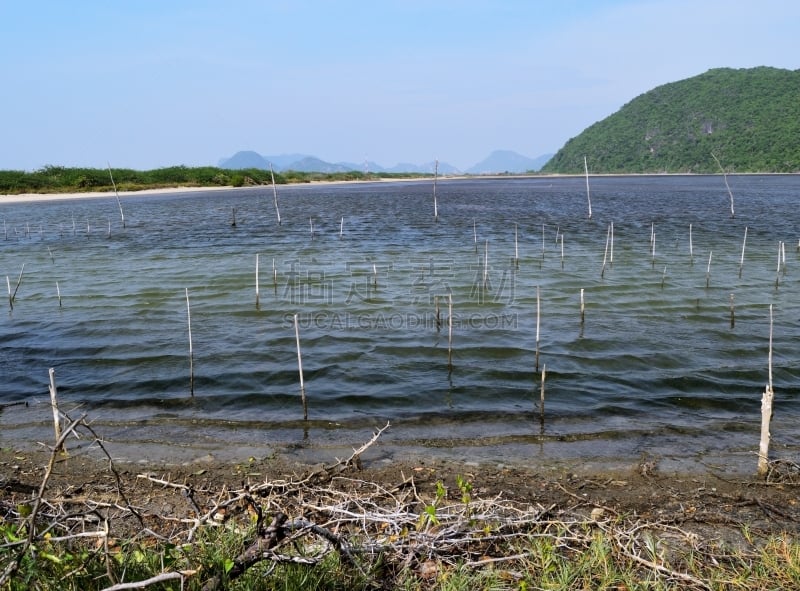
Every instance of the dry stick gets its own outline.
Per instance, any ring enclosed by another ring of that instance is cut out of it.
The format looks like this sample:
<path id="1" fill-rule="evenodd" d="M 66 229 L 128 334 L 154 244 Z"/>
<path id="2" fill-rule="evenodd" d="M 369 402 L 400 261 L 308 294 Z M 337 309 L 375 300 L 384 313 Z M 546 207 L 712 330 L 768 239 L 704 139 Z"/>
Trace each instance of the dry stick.
<path id="1" fill-rule="evenodd" d="M 710 287 L 709 286 L 710 280 L 710 268 L 712 257 L 713 251 L 709 251 L 709 257 L 708 261 L 706 279 L 706 288 Z"/>
<path id="2" fill-rule="evenodd" d="M 741 255 L 740 259 L 739 274 L 739 278 L 741 278 L 742 274 L 743 262 L 744 258 L 746 241 L 747 237 L 748 227 L 745 227 L 743 242 Z"/>
<path id="3" fill-rule="evenodd" d="M 718 165 L 723 174 L 724 181 L 730 198 L 730 202 L 731 218 L 735 218 L 734 205 L 734 198 L 727 179 L 727 175 L 719 160 L 713 152 L 710 153 Z"/>
<path id="4" fill-rule="evenodd" d="M 278 205 L 278 201 L 277 192 L 272 164 L 270 162 L 270 170 L 272 185 L 274 200 L 274 205 L 276 210 L 277 220 L 280 227 L 281 224 L 281 218 Z"/>
<path id="5" fill-rule="evenodd" d="M 194 394 L 194 386 L 193 363 L 193 348 L 191 326 L 191 322 L 190 303 L 189 299 L 188 288 L 185 288 L 187 311 L 187 321 L 188 329 L 189 349 L 190 373 L 190 392 L 193 397 Z"/>
<path id="6" fill-rule="evenodd" d="M 298 314 L 294 314 L 294 323 L 296 339 L 296 344 L 298 360 L 298 367 L 301 391 L 301 400 L 303 408 L 304 420 L 308 418 L 306 397 L 304 387 L 304 380 L 302 364 L 299 331 Z"/>
<path id="7" fill-rule="evenodd" d="M 732 292 L 730 295 L 730 327 L 732 330 L 735 326 L 735 312 L 734 299 L 734 295 Z"/>
<path id="8" fill-rule="evenodd" d="M 586 187 L 588 206 L 588 218 L 591 219 L 592 217 L 592 211 L 590 194 L 589 181 L 588 165 L 586 156 L 584 156 L 585 177 L 586 183 Z"/>
<path id="9" fill-rule="evenodd" d="M 540 289 L 537 285 L 537 306 L 536 329 L 536 340 L 535 363 L 536 371 L 539 372 L 539 357 L 540 335 Z"/>
<path id="10" fill-rule="evenodd" d="M 64 452 L 63 440 L 61 438 L 62 432 L 58 407 L 57 396 L 57 389 L 55 379 L 55 368 L 49 368 L 49 381 L 50 379 L 49 391 L 54 422 L 54 428 L 56 444 L 55 451 Z"/>
<path id="11" fill-rule="evenodd" d="M 114 181 L 110 165 L 110 163 L 107 163 L 110 177 L 119 209 L 123 228 L 126 228 L 126 225 L 123 210 L 115 182 Z M 110 229 L 109 232 L 110 235 Z"/>
<path id="12" fill-rule="evenodd" d="M 769 469 L 768 455 L 770 440 L 770 433 L 769 429 L 773 411 L 772 407 L 774 396 L 772 380 L 772 351 L 773 329 L 773 307 L 771 303 L 769 308 L 770 314 L 769 352 L 768 355 L 768 383 L 762 396 L 761 415 L 761 432 L 757 472 L 759 477 L 766 479 Z"/>
<path id="13" fill-rule="evenodd" d="M 448 294 L 448 370 L 451 372 L 453 368 L 452 361 L 452 344 L 453 326 L 452 303 L 452 294 Z"/>

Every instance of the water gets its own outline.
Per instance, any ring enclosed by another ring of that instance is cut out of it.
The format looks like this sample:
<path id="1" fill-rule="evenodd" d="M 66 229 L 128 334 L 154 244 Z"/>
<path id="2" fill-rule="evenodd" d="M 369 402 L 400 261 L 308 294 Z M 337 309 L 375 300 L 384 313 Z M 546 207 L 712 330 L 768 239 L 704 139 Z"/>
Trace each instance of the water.
<path id="1" fill-rule="evenodd" d="M 26 266 L 12 307 L 0 324 L 0 403 L 28 402 L 2 410 L 0 446 L 49 438 L 48 369 L 54 367 L 60 398 L 71 414 L 85 413 L 110 443 L 132 456 L 168 444 L 175 450 L 303 449 L 305 453 L 356 445 L 389 421 L 385 452 L 457 450 L 476 459 L 634 457 L 642 452 L 697 457 L 734 453 L 755 464 L 761 396 L 768 378 L 769 305 L 774 311 L 773 365 L 776 408 L 772 429 L 777 448 L 792 451 L 799 445 L 800 391 L 797 206 L 800 199 L 800 179 L 793 176 L 731 176 L 736 216 L 731 219 L 729 194 L 719 176 L 592 178 L 593 219 L 589 220 L 584 178 L 449 180 L 437 183 L 439 220 L 435 222 L 430 181 L 278 187 L 282 226 L 277 224 L 271 188 L 124 197 L 125 229 L 114 197 L 27 204 L 1 204 L 0 269 L 14 292 L 21 267 Z M 298 316 L 309 421 L 302 419 L 293 315 Z M 448 294 L 453 302 L 452 371 L 448 366 Z M 190 369 L 186 290 L 190 300 L 193 355 Z M 546 367 L 544 422 L 540 422 L 541 369 Z M 539 295 L 539 372 L 536 368 L 537 287 Z M 786 262 L 779 267 L 779 241 L 785 241 Z M 748 231 L 741 277 L 739 273 L 745 226 Z M 584 289 L 585 319 L 580 318 L 580 289 Z M 259 259 L 259 293 L 256 307 L 256 254 Z M 605 244 L 613 221 L 613 250 Z M 731 328 L 731 294 L 736 324 Z"/>

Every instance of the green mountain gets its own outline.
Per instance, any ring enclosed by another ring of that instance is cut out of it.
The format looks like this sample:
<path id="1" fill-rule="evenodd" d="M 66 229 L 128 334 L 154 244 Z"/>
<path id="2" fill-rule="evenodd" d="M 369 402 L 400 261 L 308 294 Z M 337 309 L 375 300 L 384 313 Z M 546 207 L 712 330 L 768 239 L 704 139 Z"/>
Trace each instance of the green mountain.
<path id="1" fill-rule="evenodd" d="M 715 69 L 688 79 L 659 86 L 624 105 L 619 111 L 589 127 L 576 137 L 569 140 L 540 171 L 544 173 L 583 173 L 585 156 L 591 173 L 705 173 L 720 172 L 720 165 L 727 172 L 800 172 L 800 70 L 789 70 L 766 67 L 748 69 Z"/>

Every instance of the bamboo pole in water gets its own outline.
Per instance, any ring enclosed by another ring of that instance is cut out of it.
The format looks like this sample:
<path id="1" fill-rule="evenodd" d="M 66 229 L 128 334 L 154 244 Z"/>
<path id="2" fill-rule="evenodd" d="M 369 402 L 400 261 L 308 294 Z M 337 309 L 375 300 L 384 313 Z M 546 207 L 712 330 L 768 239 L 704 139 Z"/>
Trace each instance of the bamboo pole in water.
<path id="1" fill-rule="evenodd" d="M 344 218 L 343 216 L 341 217 L 340 226 L 339 239 L 341 240 L 343 236 L 343 226 Z"/>
<path id="2" fill-rule="evenodd" d="M 603 263 L 601 269 L 601 279 L 603 278 L 607 260 L 609 246 L 610 234 L 610 225 L 607 231 L 607 238 L 605 246 L 604 253 Z"/>
<path id="3" fill-rule="evenodd" d="M 544 425 L 544 418 L 545 396 L 545 390 L 546 368 L 546 363 L 542 369 L 541 377 L 540 396 L 540 424 Z"/>
<path id="4" fill-rule="evenodd" d="M 274 203 L 277 219 L 279 226 L 282 224 L 278 203 L 278 199 L 277 192 L 272 164 L 270 162 L 270 169 L 272 188 L 273 189 Z"/>
<path id="5" fill-rule="evenodd" d="M 667 267 L 665 264 L 662 275 L 661 288 L 663 290 L 665 284 L 665 280 L 666 276 Z"/>
<path id="6" fill-rule="evenodd" d="M 710 269 L 713 251 L 710 251 L 709 254 L 706 277 L 706 288 L 708 288 L 710 283 Z"/>
<path id="7" fill-rule="evenodd" d="M 477 254 L 478 250 L 477 234 L 476 225 L 476 221 L 477 220 L 473 219 L 473 229 L 474 243 L 475 251 Z M 800 250 L 800 242 L 799 240 L 798 246 L 798 250 Z"/>
<path id="8" fill-rule="evenodd" d="M 732 292 L 730 295 L 730 327 L 732 330 L 735 326 L 735 314 L 734 295 Z"/>
<path id="9" fill-rule="evenodd" d="M 259 307 L 259 255 L 257 252 L 256 256 L 255 275 L 255 281 L 256 303 L 256 309 L 260 308 Z"/>
<path id="10" fill-rule="evenodd" d="M 692 230 L 692 224 L 690 224 L 689 227 L 689 246 L 690 260 L 690 264 L 693 265 L 693 251 Z"/>
<path id="11" fill-rule="evenodd" d="M 23 263 L 13 294 L 10 294 L 10 303 L 12 304 L 12 308 L 13 308 L 13 304 L 15 300 L 16 295 L 20 286 L 24 271 L 25 265 L 24 263 Z"/>
<path id="12" fill-rule="evenodd" d="M 747 237 L 748 227 L 745 227 L 744 235 L 741 254 L 740 260 L 739 273 L 738 275 L 740 279 L 741 278 L 742 274 L 743 263 L 745 251 L 746 241 Z"/>
<path id="13" fill-rule="evenodd" d="M 656 237 L 654 232 L 652 235 L 652 255 L 651 253 L 652 259 L 652 267 L 654 268 L 655 264 L 656 244 Z"/>
<path id="14" fill-rule="evenodd" d="M 440 313 L 439 296 L 435 294 L 434 298 L 435 310 L 435 319 L 437 331 L 440 329 L 441 325 Z"/>
<path id="15" fill-rule="evenodd" d="M 435 161 L 435 167 L 433 185 L 433 190 L 434 212 L 434 218 L 437 223 L 439 218 L 438 213 L 438 204 L 436 192 L 436 189 L 438 177 L 438 158 Z"/>
<path id="16" fill-rule="evenodd" d="M 452 371 L 453 367 L 452 362 L 452 347 L 453 325 L 452 300 L 452 294 L 448 294 L 448 370 Z"/>
<path id="17" fill-rule="evenodd" d="M 561 267 L 563 271 L 564 265 L 564 237 L 563 232 L 561 235 L 560 233 L 561 253 Z"/>
<path id="18" fill-rule="evenodd" d="M 770 424 L 773 412 L 773 405 L 774 395 L 772 377 L 772 352 L 773 330 L 773 307 L 771 303 L 769 308 L 770 316 L 769 348 L 768 357 L 768 382 L 762 396 L 761 413 L 761 432 L 759 448 L 757 472 L 759 477 L 765 479 L 769 471 L 769 462 Z"/>
<path id="19" fill-rule="evenodd" d="M 59 305 L 60 309 L 62 306 L 62 301 L 59 284 L 60 283 L 56 282 L 57 294 Z"/>
<path id="20" fill-rule="evenodd" d="M 488 280 L 488 238 L 485 242 L 484 264 L 483 283 L 484 290 L 486 289 Z"/>
<path id="21" fill-rule="evenodd" d="M 588 218 L 592 220 L 592 210 L 590 192 L 589 180 L 588 165 L 586 156 L 584 156 L 585 177 L 586 187 L 588 206 Z"/>
<path id="22" fill-rule="evenodd" d="M 9 275 L 6 276 L 7 280 L 8 294 L 8 299 L 9 305 L 11 310 L 13 310 L 13 301 Z"/>
<path id="23" fill-rule="evenodd" d="M 518 225 L 515 221 L 514 228 L 515 229 L 514 238 L 515 252 L 514 261 L 515 265 L 518 265 L 519 260 L 518 239 Z"/>
<path id="24" fill-rule="evenodd" d="M 776 273 L 775 287 L 778 288 L 780 275 L 781 261 L 782 241 L 779 241 L 778 246 L 778 257 Z"/>
<path id="25" fill-rule="evenodd" d="M 613 267 L 614 240 L 614 226 L 613 221 L 610 224 L 610 242 L 609 263 L 609 267 Z"/>
<path id="26" fill-rule="evenodd" d="M 49 368 L 49 379 L 50 381 L 49 390 L 52 412 L 53 412 L 55 439 L 57 443 L 61 440 L 62 432 L 57 397 L 57 390 L 55 378 L 55 368 Z M 56 448 L 56 451 L 64 452 L 63 443 Z"/>
<path id="27" fill-rule="evenodd" d="M 123 210 L 120 199 L 118 194 L 117 187 L 114 181 L 110 165 L 111 164 L 107 162 L 110 177 L 114 191 L 120 214 L 123 228 L 126 228 L 126 224 Z"/>
<path id="28" fill-rule="evenodd" d="M 535 363 L 536 371 L 539 372 L 539 364 L 540 342 L 540 289 L 537 285 L 536 300 L 537 311 L 536 322 L 536 340 L 535 347 L 536 345 L 535 356 Z"/>
<path id="29" fill-rule="evenodd" d="M 193 397 L 194 394 L 194 386 L 193 363 L 193 347 L 191 325 L 191 315 L 188 288 L 185 288 L 186 301 L 187 307 L 187 323 L 188 329 L 189 351 L 190 373 L 190 392 Z"/>
<path id="30" fill-rule="evenodd" d="M 580 293 L 580 322 L 582 326 L 584 324 L 585 316 L 585 309 L 584 292 L 584 288 L 581 288 Z"/>
<path id="31" fill-rule="evenodd" d="M 298 362 L 298 366 L 301 394 L 301 400 L 303 408 L 304 420 L 308 418 L 306 397 L 304 387 L 304 380 L 302 364 L 302 360 L 300 342 L 299 331 L 298 314 L 294 314 L 294 322 Z"/>

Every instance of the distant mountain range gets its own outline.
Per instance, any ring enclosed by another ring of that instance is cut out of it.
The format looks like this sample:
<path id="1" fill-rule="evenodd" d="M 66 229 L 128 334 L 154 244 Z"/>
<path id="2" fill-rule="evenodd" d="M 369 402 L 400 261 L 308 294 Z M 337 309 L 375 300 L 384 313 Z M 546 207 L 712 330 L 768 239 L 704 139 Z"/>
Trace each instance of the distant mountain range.
<path id="1" fill-rule="evenodd" d="M 311 155 L 301 154 L 262 155 L 254 151 L 241 151 L 228 158 L 224 158 L 219 161 L 219 168 L 238 170 L 250 168 L 268 170 L 271 166 L 277 172 L 289 170 L 305 172 L 333 173 L 355 171 L 379 173 L 433 173 L 436 165 L 434 161 L 421 164 L 400 163 L 388 168 L 371 161 L 367 161 L 360 164 L 345 162 L 329 163 Z M 491 153 L 487 158 L 463 171 L 445 162 L 438 162 L 438 172 L 443 175 L 464 173 L 477 175 L 486 174 L 521 173 L 539 170 L 551 158 L 552 154 L 542 155 L 536 158 L 529 158 L 509 150 L 498 150 Z"/>

